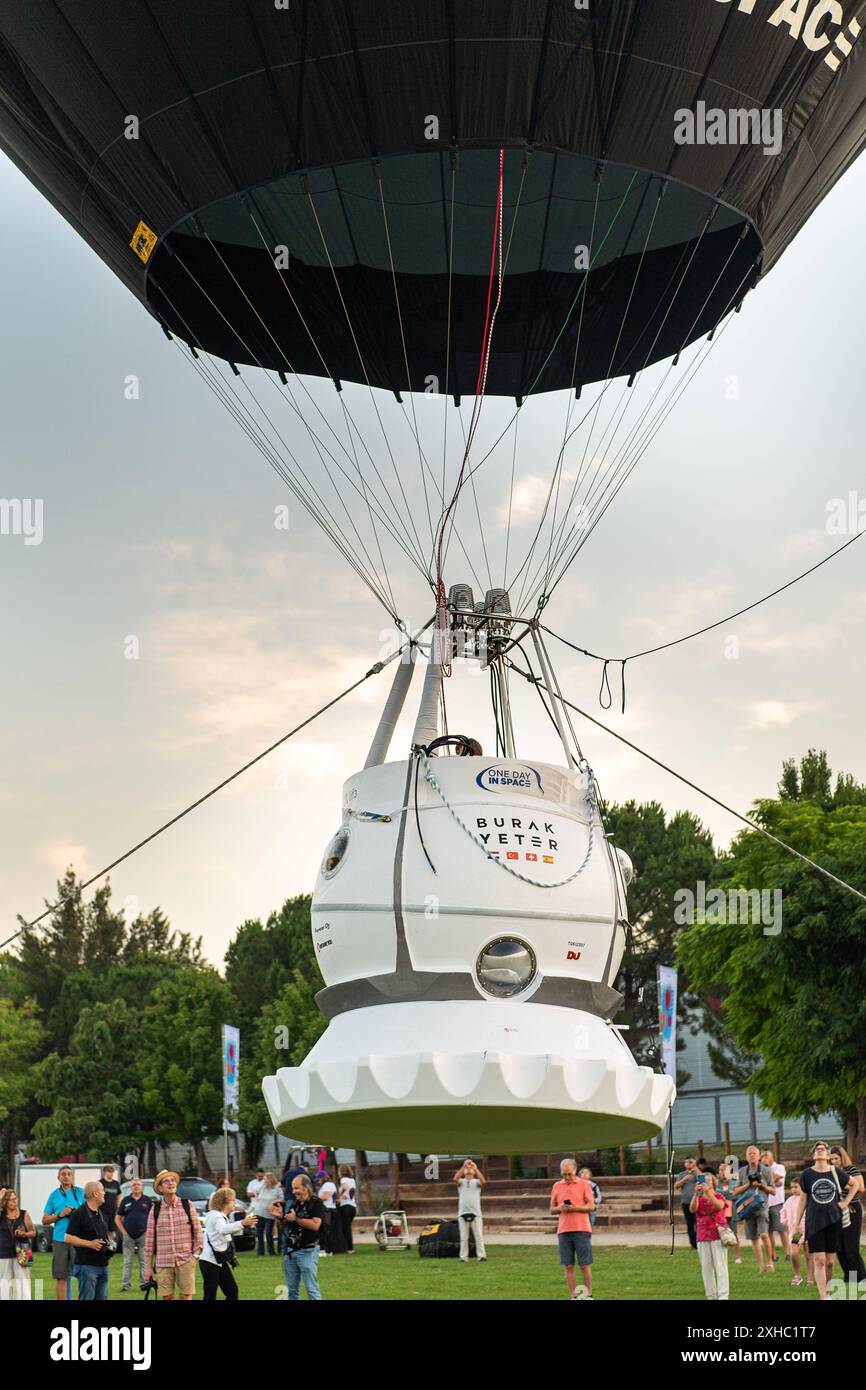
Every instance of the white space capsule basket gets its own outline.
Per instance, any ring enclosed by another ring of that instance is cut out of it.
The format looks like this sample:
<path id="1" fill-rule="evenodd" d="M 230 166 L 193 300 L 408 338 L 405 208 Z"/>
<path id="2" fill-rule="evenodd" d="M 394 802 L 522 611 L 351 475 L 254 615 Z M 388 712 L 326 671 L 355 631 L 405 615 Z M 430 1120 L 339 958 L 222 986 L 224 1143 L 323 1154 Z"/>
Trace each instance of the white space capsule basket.
<path id="1" fill-rule="evenodd" d="M 605 837 L 589 774 L 516 758 L 424 757 L 365 768 L 344 784 L 342 827 L 328 848 L 316 882 L 312 908 L 313 941 L 325 984 L 316 1001 L 330 1023 L 301 1066 L 281 1069 L 262 1084 L 275 1129 L 293 1138 L 355 1148 L 407 1152 L 537 1152 L 618 1145 L 657 1136 L 666 1121 L 673 1096 L 673 1080 L 637 1064 L 611 1020 L 622 999 L 613 987 L 625 945 L 626 900 L 621 865 Z"/>

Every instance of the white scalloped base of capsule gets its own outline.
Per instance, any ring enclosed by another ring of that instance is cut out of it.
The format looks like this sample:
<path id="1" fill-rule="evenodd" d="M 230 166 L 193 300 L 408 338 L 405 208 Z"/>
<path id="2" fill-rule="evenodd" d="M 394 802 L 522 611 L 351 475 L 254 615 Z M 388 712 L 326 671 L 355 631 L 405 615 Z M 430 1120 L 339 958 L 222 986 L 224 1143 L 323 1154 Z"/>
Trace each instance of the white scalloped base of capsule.
<path id="1" fill-rule="evenodd" d="M 300 1067 L 283 1068 L 263 1080 L 263 1091 L 275 1129 L 291 1138 L 334 1146 L 413 1153 L 505 1152 L 509 1153 L 577 1150 L 638 1142 L 658 1135 L 666 1122 L 675 1092 L 672 1079 L 635 1064 L 620 1067 L 602 1058 L 578 1058 L 539 1053 L 454 1052 L 439 1050 L 430 1053 L 372 1054 L 356 1058 L 309 1060 Z"/>

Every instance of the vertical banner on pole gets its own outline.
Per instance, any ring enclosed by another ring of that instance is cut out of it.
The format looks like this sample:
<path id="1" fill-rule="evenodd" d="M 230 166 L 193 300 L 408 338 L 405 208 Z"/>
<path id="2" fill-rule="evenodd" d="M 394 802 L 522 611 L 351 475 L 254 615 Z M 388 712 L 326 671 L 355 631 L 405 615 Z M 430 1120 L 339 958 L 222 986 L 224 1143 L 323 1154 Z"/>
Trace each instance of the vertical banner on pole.
<path id="1" fill-rule="evenodd" d="M 659 1012 L 659 1027 L 663 1068 L 665 1074 L 676 1080 L 676 1028 L 677 1006 L 677 971 L 675 967 L 657 965 Z"/>
<path id="2" fill-rule="evenodd" d="M 239 1104 L 239 1029 L 233 1026 L 224 1024 L 222 1028 L 223 1068 L 223 1089 L 224 1127 L 226 1132 L 238 1133 L 237 1115 Z"/>

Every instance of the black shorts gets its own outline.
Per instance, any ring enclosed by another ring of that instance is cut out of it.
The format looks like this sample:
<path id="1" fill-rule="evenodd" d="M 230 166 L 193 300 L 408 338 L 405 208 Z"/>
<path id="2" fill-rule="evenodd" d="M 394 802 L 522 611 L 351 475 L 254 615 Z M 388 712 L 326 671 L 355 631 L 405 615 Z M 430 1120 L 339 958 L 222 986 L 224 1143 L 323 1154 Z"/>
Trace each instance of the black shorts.
<path id="1" fill-rule="evenodd" d="M 838 1253 L 840 1245 L 841 1222 L 836 1222 L 813 1233 L 806 1238 L 810 1254 L 823 1253 Z"/>

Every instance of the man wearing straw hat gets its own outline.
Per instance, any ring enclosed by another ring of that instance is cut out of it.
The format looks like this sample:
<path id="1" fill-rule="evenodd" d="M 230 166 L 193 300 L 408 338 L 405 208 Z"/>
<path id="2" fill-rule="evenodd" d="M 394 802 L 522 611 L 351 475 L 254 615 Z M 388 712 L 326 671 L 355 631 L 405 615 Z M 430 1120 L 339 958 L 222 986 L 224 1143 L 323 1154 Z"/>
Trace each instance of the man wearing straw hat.
<path id="1" fill-rule="evenodd" d="M 162 1170 L 153 1183 L 157 1199 L 149 1212 L 145 1240 L 145 1282 L 149 1282 L 155 1271 L 158 1297 L 166 1301 L 174 1300 L 176 1288 L 180 1301 L 191 1301 L 195 1295 L 196 1261 L 202 1249 L 203 1239 L 198 1214 L 189 1201 L 178 1197 L 179 1174 L 171 1170 Z"/>

